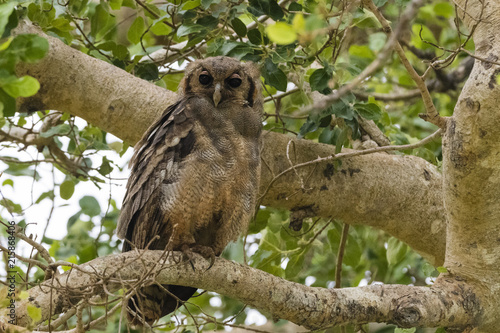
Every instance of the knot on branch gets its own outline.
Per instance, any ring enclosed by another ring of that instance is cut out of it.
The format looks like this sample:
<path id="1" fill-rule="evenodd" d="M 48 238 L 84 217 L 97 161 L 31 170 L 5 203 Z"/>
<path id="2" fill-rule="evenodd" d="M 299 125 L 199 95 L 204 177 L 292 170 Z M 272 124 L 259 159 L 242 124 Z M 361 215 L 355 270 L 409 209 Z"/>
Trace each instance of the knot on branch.
<path id="1" fill-rule="evenodd" d="M 399 327 L 408 328 L 412 327 L 419 326 L 421 319 L 425 317 L 422 313 L 421 309 L 419 309 L 418 305 L 414 304 L 407 304 L 413 301 L 409 300 L 405 300 L 403 303 L 398 305 L 392 315 L 394 323 Z"/>

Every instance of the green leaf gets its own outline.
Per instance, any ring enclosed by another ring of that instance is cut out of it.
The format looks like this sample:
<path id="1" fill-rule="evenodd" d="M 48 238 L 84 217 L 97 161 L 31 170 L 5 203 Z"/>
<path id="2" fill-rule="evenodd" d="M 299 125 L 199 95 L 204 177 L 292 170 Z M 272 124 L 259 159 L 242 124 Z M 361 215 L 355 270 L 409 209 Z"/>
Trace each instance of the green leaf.
<path id="1" fill-rule="evenodd" d="M 327 88 L 328 88 L 328 83 L 332 77 L 331 73 L 328 72 L 325 68 L 321 68 L 314 71 L 311 75 L 309 79 L 309 82 L 312 90 L 314 91 L 314 90 L 322 92 Z"/>
<path id="2" fill-rule="evenodd" d="M 384 46 L 387 40 L 387 36 L 385 33 L 381 32 L 377 32 L 369 35 L 369 47 L 372 51 L 377 52 L 381 50 Z"/>
<path id="3" fill-rule="evenodd" d="M 238 18 L 234 18 L 231 22 L 231 25 L 233 29 L 237 34 L 238 36 L 242 37 L 246 36 L 247 32 L 247 28 L 245 24 L 239 19 Z"/>
<path id="4" fill-rule="evenodd" d="M 441 267 L 437 267 L 436 270 L 440 273 L 448 273 L 448 271 L 446 267 L 440 266 Z"/>
<path id="5" fill-rule="evenodd" d="M 436 270 L 434 266 L 427 262 L 425 262 L 422 266 L 422 271 L 424 275 L 428 277 L 433 276 L 433 274 Z"/>
<path id="6" fill-rule="evenodd" d="M 333 130 L 330 126 L 326 126 L 328 127 L 325 127 L 319 136 L 318 139 L 319 142 L 328 144 L 332 144 L 334 143 L 336 138 L 335 133 L 336 135 L 336 130 L 338 130 L 338 127 L 335 127 Z"/>
<path id="7" fill-rule="evenodd" d="M 6 38 L 11 36 L 11 31 L 18 26 L 19 22 L 19 20 L 18 15 L 16 10 L 14 10 L 9 16 L 7 24 L 4 29 L 3 34 L 0 34 L 0 39 L 2 38 Z"/>
<path id="8" fill-rule="evenodd" d="M 233 42 L 229 41 L 225 43 L 217 51 L 218 54 L 229 56 L 237 59 L 241 59 L 242 58 L 253 51 L 251 47 L 248 44 L 239 42 Z"/>
<path id="9" fill-rule="evenodd" d="M 371 28 L 379 28 L 382 26 L 381 25 L 372 12 L 365 9 L 364 10 L 355 12 L 353 16 L 354 18 L 352 22 L 352 25 L 362 29 Z"/>
<path id="10" fill-rule="evenodd" d="M 398 263 L 403 260 L 406 254 L 408 248 L 407 245 L 397 239 L 393 237 L 391 237 L 388 242 L 387 252 L 386 254 L 388 263 L 391 265 L 394 265 Z"/>
<path id="11" fill-rule="evenodd" d="M 394 333 L 414 333 L 416 332 L 416 328 L 411 328 L 407 329 L 401 328 L 395 328 Z"/>
<path id="12" fill-rule="evenodd" d="M 158 36 L 162 36 L 167 35 L 172 31 L 172 30 L 173 29 L 163 22 L 165 20 L 160 20 L 152 25 L 150 29 L 151 32 Z"/>
<path id="13" fill-rule="evenodd" d="M 283 219 L 281 214 L 277 211 L 271 213 L 267 223 L 267 226 L 272 233 L 278 233 L 280 230 L 282 226 Z"/>
<path id="14" fill-rule="evenodd" d="M 110 0 L 109 2 L 109 6 L 110 4 L 111 9 L 115 10 L 119 10 L 121 8 L 123 0 Z"/>
<path id="15" fill-rule="evenodd" d="M 97 200 L 92 196 L 84 196 L 83 198 L 79 200 L 79 204 L 83 213 L 91 217 L 99 215 L 101 213 L 101 209 L 99 204 Z"/>
<path id="16" fill-rule="evenodd" d="M 32 3 L 28 6 L 28 17 L 31 21 L 36 23 L 39 26 L 43 28 L 48 27 L 53 19 L 55 18 L 56 13 L 55 6 L 49 2 L 39 2 L 38 4 Z"/>
<path id="17" fill-rule="evenodd" d="M 355 114 L 355 110 L 348 99 L 343 98 L 339 101 L 334 103 L 331 107 L 333 109 L 333 113 L 338 117 L 343 118 L 347 120 L 351 120 L 354 118 Z"/>
<path id="18" fill-rule="evenodd" d="M 432 31 L 426 26 L 419 24 L 413 24 L 412 27 L 412 32 L 413 32 L 411 40 L 412 44 L 416 47 L 422 49 L 433 49 L 434 47 L 424 42 L 423 40 L 436 44 L 438 43 Z"/>
<path id="19" fill-rule="evenodd" d="M 306 250 L 304 250 L 290 258 L 287 264 L 285 271 L 285 275 L 287 279 L 292 279 L 297 277 L 297 276 L 303 268 L 304 261 L 305 257 Z"/>
<path id="20" fill-rule="evenodd" d="M 183 6 L 182 5 L 182 10 L 188 10 L 193 9 L 200 6 L 201 3 L 200 0 L 192 0 L 185 2 Z"/>
<path id="21" fill-rule="evenodd" d="M 348 136 L 348 132 L 347 128 L 343 128 L 339 133 L 336 140 L 335 145 L 335 154 L 336 154 L 340 153 Z"/>
<path id="22" fill-rule="evenodd" d="M 328 240 L 332 251 L 333 253 L 337 253 L 338 252 L 341 236 L 341 232 L 335 227 L 328 230 L 327 235 Z"/>
<path id="23" fill-rule="evenodd" d="M 42 309 L 31 304 L 28 304 L 27 306 L 27 310 L 29 317 L 34 321 L 32 322 L 37 322 L 41 320 L 42 316 Z"/>
<path id="24" fill-rule="evenodd" d="M 52 21 L 51 24 L 53 27 L 65 32 L 69 32 L 69 31 L 73 30 L 73 28 L 70 24 L 70 21 L 64 18 L 57 18 Z"/>
<path id="25" fill-rule="evenodd" d="M 434 14 L 445 18 L 448 19 L 454 16 L 455 14 L 455 10 L 453 5 L 449 3 L 445 2 L 439 2 L 434 5 Z"/>
<path id="26" fill-rule="evenodd" d="M 249 6 L 248 11 L 255 16 L 270 15 L 270 4 L 269 0 L 250 0 L 249 2 Z"/>
<path id="27" fill-rule="evenodd" d="M 9 117 L 14 115 L 16 111 L 16 103 L 15 98 L 12 97 L 8 94 L 2 89 L 0 89 L 0 102 L 3 106 L 2 111 L 4 117 Z"/>
<path id="28" fill-rule="evenodd" d="M 65 180 L 60 186 L 60 197 L 65 200 L 67 200 L 71 198 L 73 194 L 75 189 L 75 185 L 73 181 L 71 180 Z"/>
<path id="29" fill-rule="evenodd" d="M 371 49 L 366 45 L 352 45 L 349 49 L 349 54 L 353 56 L 356 56 L 361 58 L 374 59 L 375 55 Z"/>
<path id="30" fill-rule="evenodd" d="M 141 16 L 138 16 L 134 21 L 130 27 L 127 33 L 127 37 L 128 39 L 132 44 L 136 44 L 140 42 L 140 39 L 145 31 L 144 20 Z"/>
<path id="31" fill-rule="evenodd" d="M 270 229 L 266 229 L 262 231 L 262 238 L 260 242 L 259 248 L 263 250 L 272 251 L 277 251 L 280 247 L 280 241 L 276 234 L 269 230 Z"/>
<path id="32" fill-rule="evenodd" d="M 89 244 L 87 245 L 82 247 L 78 252 L 79 261 L 80 263 L 84 263 L 96 258 L 97 256 L 96 246 L 93 244 Z"/>
<path id="33" fill-rule="evenodd" d="M 207 15 L 200 18 L 196 21 L 196 24 L 199 25 L 203 26 L 206 29 L 211 30 L 215 28 L 218 25 L 219 21 L 219 20 L 211 15 Z"/>
<path id="34" fill-rule="evenodd" d="M 47 131 L 43 132 L 40 133 L 40 136 L 46 138 L 57 135 L 65 135 L 69 133 L 71 129 L 70 125 L 69 124 L 65 124 L 63 123 L 50 128 Z"/>
<path id="35" fill-rule="evenodd" d="M 2 183 L 2 187 L 3 186 L 11 185 L 9 186 L 13 187 L 14 183 L 12 179 L 7 179 Z"/>
<path id="36" fill-rule="evenodd" d="M 297 34 L 292 26 L 284 22 L 277 22 L 273 25 L 266 26 L 266 32 L 271 41 L 281 45 L 285 45 L 290 44 L 295 42 L 297 38 Z"/>
<path id="37" fill-rule="evenodd" d="M 306 30 L 305 29 L 306 25 L 304 17 L 302 14 L 295 14 L 295 15 L 292 21 L 292 25 L 295 31 L 299 33 L 301 33 Z"/>
<path id="38" fill-rule="evenodd" d="M 355 105 L 354 103 L 354 108 L 360 116 L 366 119 L 371 120 L 378 120 L 381 116 L 382 112 L 378 105 L 373 103 L 356 103 Z"/>
<path id="39" fill-rule="evenodd" d="M 138 64 L 137 64 L 135 68 L 134 69 L 134 73 L 136 76 L 149 81 L 157 80 L 159 76 L 159 72 L 158 67 L 153 63 L 142 62 Z"/>
<path id="40" fill-rule="evenodd" d="M 48 41 L 44 38 L 41 37 L 34 34 L 23 34 L 15 37 L 9 46 L 8 50 L 19 57 L 23 61 L 29 63 L 34 63 L 40 60 L 47 54 L 49 47 Z"/>
<path id="41" fill-rule="evenodd" d="M 12 214 L 13 213 L 20 214 L 23 210 L 21 205 L 16 203 L 11 200 L 4 197 L 1 201 L 0 199 L 0 205 L 6 208 L 8 212 Z"/>
<path id="42" fill-rule="evenodd" d="M 14 10 L 16 3 L 14 2 L 6 2 L 8 3 L 1 4 L 0 7 L 0 36 L 3 36 L 6 27 L 9 21 L 10 14 L 14 12 Z"/>
<path id="43" fill-rule="evenodd" d="M 2 88 L 11 96 L 15 98 L 20 97 L 27 97 L 32 96 L 37 93 L 40 87 L 39 82 L 34 78 L 30 76 L 22 76 L 24 77 L 17 78 L 11 82 L 6 84 L 2 85 Z"/>
<path id="44" fill-rule="evenodd" d="M 257 29 L 252 29 L 248 31 L 247 35 L 250 42 L 256 45 L 261 45 L 263 40 L 261 32 Z"/>
<path id="45" fill-rule="evenodd" d="M 95 37 L 105 28 L 108 23 L 109 18 L 110 20 L 110 16 L 106 8 L 106 7 L 101 4 L 100 4 L 95 7 L 95 11 L 94 15 L 92 15 L 90 19 L 91 23 L 91 35 Z"/>
<path id="46" fill-rule="evenodd" d="M 279 5 L 276 0 L 269 0 L 269 14 L 272 19 L 276 21 L 277 21 L 283 18 L 284 16 L 283 10 L 282 9 Z"/>
<path id="47" fill-rule="evenodd" d="M 275 64 L 268 57 L 265 62 L 264 67 L 263 75 L 266 81 L 269 85 L 273 86 L 277 89 L 282 91 L 286 91 L 287 85 L 287 78 L 283 71 Z"/>
<path id="48" fill-rule="evenodd" d="M 212 3 L 215 3 L 215 1 L 209 0 L 201 0 L 201 5 L 203 8 L 204 9 L 208 9 Z"/>
<path id="49" fill-rule="evenodd" d="M 123 147 L 123 142 L 117 141 L 109 143 L 108 142 L 108 147 L 113 150 L 117 153 L 120 153 Z"/>
<path id="50" fill-rule="evenodd" d="M 51 189 L 50 191 L 45 192 L 41 194 L 38 198 L 35 203 L 37 204 L 39 203 L 43 200 L 47 198 L 51 199 L 52 201 L 54 198 L 54 193 Z"/>
<path id="51" fill-rule="evenodd" d="M 111 162 L 104 156 L 103 155 L 102 162 L 102 163 L 98 170 L 99 173 L 104 176 L 108 175 L 113 169 L 109 162 Z"/>
<path id="52" fill-rule="evenodd" d="M 190 34 L 195 32 L 199 32 L 206 31 L 205 27 L 201 25 L 196 24 L 192 25 L 181 25 L 177 31 L 177 36 L 180 37 L 186 36 Z"/>
<path id="53" fill-rule="evenodd" d="M 343 259 L 343 263 L 347 265 L 352 267 L 356 267 L 359 263 L 363 252 L 356 238 L 349 234 L 345 250 L 344 258 Z"/>
<path id="54" fill-rule="evenodd" d="M 70 217 L 68 220 L 67 225 L 67 230 L 69 234 L 70 230 L 74 224 L 78 221 L 80 216 L 81 216 L 82 212 L 83 211 L 80 211 Z"/>

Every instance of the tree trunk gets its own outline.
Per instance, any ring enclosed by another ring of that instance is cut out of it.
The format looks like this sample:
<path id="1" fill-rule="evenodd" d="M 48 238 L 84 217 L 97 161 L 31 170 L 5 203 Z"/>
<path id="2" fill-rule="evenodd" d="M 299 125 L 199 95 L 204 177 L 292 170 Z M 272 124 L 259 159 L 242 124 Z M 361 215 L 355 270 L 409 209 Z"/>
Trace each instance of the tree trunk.
<path id="1" fill-rule="evenodd" d="M 480 332 L 498 332 L 500 325 L 500 152 L 500 89 L 498 85 L 500 45 L 500 4 L 496 1 L 456 1 L 460 17 L 471 31 L 475 30 L 474 35 L 476 61 L 470 76 L 465 85 L 455 108 L 453 117 L 449 119 L 443 145 L 444 203 L 448 222 L 446 256 L 445 265 L 451 274 L 473 286 L 483 311 Z"/>

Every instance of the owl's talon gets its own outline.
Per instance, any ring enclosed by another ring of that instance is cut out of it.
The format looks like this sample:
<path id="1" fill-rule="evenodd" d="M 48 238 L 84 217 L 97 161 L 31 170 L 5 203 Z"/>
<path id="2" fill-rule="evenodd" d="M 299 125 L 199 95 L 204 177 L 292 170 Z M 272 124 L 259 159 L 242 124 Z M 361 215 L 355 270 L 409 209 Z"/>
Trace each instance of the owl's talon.
<path id="1" fill-rule="evenodd" d="M 193 262 L 193 253 L 197 253 L 201 255 L 206 259 L 210 259 L 210 264 L 207 270 L 211 268 L 213 265 L 215 261 L 215 253 L 211 247 L 197 244 L 190 246 L 188 244 L 184 244 L 181 248 L 181 250 L 186 257 L 195 272 L 195 268 Z"/>
<path id="2" fill-rule="evenodd" d="M 214 265 L 215 261 L 215 253 L 213 249 L 211 247 L 207 246 L 200 245 L 196 245 L 192 247 L 192 251 L 198 253 L 204 257 L 205 259 L 209 259 L 210 260 L 210 264 L 208 268 L 206 269 L 208 270 Z"/>

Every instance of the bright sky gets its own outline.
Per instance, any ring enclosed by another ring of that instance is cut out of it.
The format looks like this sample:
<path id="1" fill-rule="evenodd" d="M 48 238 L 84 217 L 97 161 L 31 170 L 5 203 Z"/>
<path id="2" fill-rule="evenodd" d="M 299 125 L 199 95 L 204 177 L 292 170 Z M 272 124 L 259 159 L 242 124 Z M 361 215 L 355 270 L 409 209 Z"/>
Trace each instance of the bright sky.
<path id="1" fill-rule="evenodd" d="M 90 181 L 77 183 L 73 196 L 68 200 L 60 198 L 58 185 L 55 191 L 55 205 L 46 234 L 49 238 L 60 239 L 66 235 L 66 223 L 70 217 L 80 210 L 79 200 L 86 195 L 94 196 L 100 204 L 102 210 L 106 209 L 110 195 L 117 203 L 120 208 L 125 192 L 126 181 L 129 175 L 128 163 L 134 150 L 130 148 L 121 158 L 115 151 L 100 151 L 96 154 L 89 156 L 95 168 L 101 164 L 103 155 L 116 163 L 123 171 L 115 167 L 109 176 L 113 179 L 111 186 L 109 181 L 105 184 L 100 184 L 101 190 Z M 2 217 L 18 222 L 25 219 L 27 223 L 32 223 L 27 229 L 27 234 L 31 234 L 41 237 L 48 221 L 52 207 L 52 201 L 45 199 L 38 204 L 34 204 L 41 194 L 54 188 L 53 183 L 60 184 L 65 180 L 65 175 L 58 171 L 52 174 L 52 165 L 45 163 L 39 164 L 36 169 L 42 178 L 38 181 L 34 181 L 32 177 L 25 176 L 15 177 L 2 172 L 8 167 L 5 163 L 0 162 L 0 185 L 8 178 L 14 179 L 14 186 L 6 185 L 1 186 L 1 195 L 21 205 L 24 209 L 23 215 L 19 216 L 9 214 L 6 209 L 2 207 Z M 0 157 L 15 157 L 23 161 L 38 159 L 43 159 L 43 155 L 37 151 L 35 147 L 27 147 L 27 149 L 19 151 L 18 148 L 5 148 L 0 151 Z M 107 134 L 107 142 L 122 141 L 111 134 Z M 87 124 L 84 120 L 76 119 L 76 125 L 81 129 Z"/>

